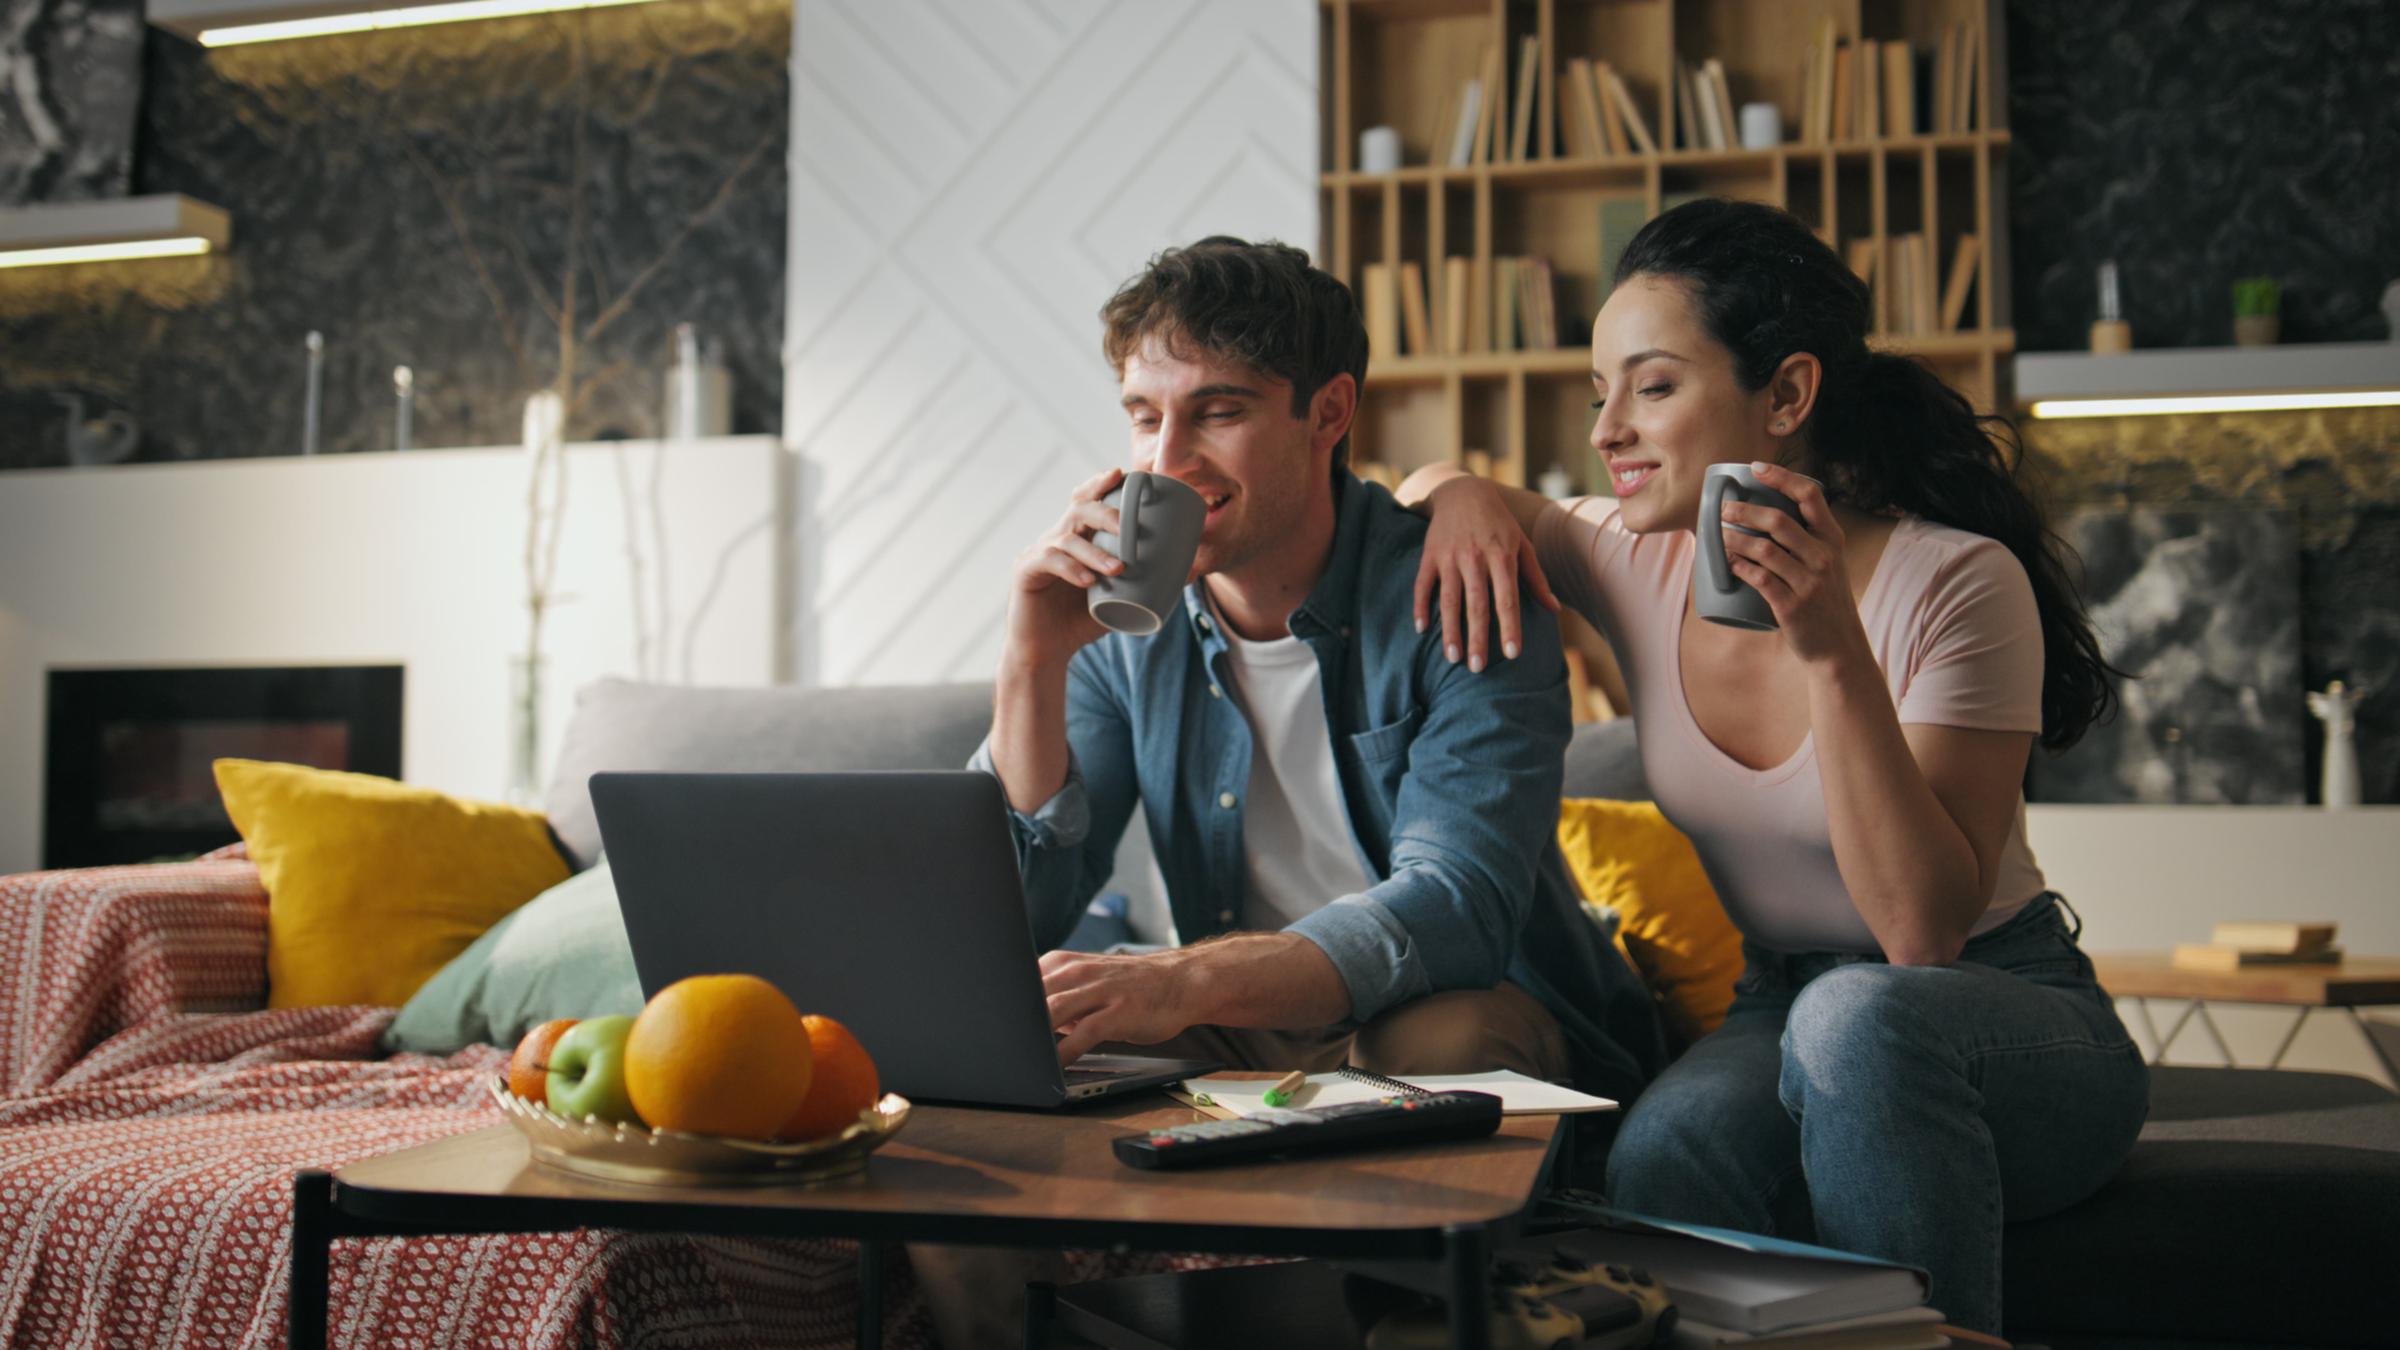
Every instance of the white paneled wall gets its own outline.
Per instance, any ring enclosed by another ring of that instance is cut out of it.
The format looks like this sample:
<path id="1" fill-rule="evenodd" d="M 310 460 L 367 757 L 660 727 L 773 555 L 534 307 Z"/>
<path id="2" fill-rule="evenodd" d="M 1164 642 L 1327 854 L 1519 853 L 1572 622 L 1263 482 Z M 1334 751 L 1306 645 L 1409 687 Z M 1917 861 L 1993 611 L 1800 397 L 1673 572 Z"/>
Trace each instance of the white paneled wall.
<path id="1" fill-rule="evenodd" d="M 1098 355 L 1098 306 L 1157 249 L 1214 233 L 1279 238 L 1314 250 L 1317 218 L 1317 6 L 1310 0 L 794 0 L 785 434 L 799 461 L 795 599 L 787 673 L 805 684 L 904 683 L 989 677 L 997 652 L 1007 566 L 1054 517 L 1074 484 L 1123 458 L 1126 436 L 1112 376 Z"/>

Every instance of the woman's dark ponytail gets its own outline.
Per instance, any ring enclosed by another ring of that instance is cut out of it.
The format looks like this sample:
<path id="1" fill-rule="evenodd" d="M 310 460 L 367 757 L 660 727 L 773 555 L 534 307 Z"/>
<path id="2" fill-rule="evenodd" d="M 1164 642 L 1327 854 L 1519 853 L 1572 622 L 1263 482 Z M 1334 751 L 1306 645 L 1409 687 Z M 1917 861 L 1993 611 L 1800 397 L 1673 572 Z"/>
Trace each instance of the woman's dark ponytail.
<path id="1" fill-rule="evenodd" d="M 1788 356 L 1803 351 L 1816 355 L 1823 371 L 1816 405 L 1804 427 L 1814 472 L 1837 502 L 1871 513 L 1902 512 L 1991 538 L 2015 555 L 2032 585 L 2045 641 L 2041 744 L 2062 750 L 2114 710 L 2111 677 L 2069 568 L 2070 550 L 2048 527 L 2041 508 L 2022 479 L 2022 449 L 2006 419 L 1980 415 L 1921 361 L 1867 349 L 1868 289 L 1804 223 L 1780 209 L 1754 203 L 1703 198 L 1672 209 L 1649 222 L 1632 240 L 1615 276 L 1616 283 L 1647 274 L 1687 284 L 1711 333 L 1733 353 L 1736 375 L 1745 389 L 1762 389 Z"/>

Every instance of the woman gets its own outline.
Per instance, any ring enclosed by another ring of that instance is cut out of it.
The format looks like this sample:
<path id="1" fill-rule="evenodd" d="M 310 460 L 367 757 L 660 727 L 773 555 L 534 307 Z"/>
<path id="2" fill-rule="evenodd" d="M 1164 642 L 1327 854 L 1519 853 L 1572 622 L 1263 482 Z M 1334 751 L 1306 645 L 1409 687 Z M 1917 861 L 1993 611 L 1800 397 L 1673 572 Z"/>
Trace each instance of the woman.
<path id="1" fill-rule="evenodd" d="M 2147 1072 L 2024 842 L 2022 784 L 2032 744 L 2070 745 L 2110 704 L 2106 667 L 2043 519 L 1965 401 L 1919 363 L 1866 349 L 1867 290 L 1802 222 L 1768 206 L 1704 199 L 1662 214 L 1632 240 L 1593 332 L 1594 444 L 1611 472 L 1616 496 L 1557 505 L 1438 466 L 1414 475 L 1401 494 L 1433 516 L 1419 583 L 1419 624 L 1437 594 L 1451 658 L 1482 662 L 1492 625 L 1514 656 L 1516 573 L 1589 617 L 1610 639 L 1628 678 L 1644 767 L 1659 806 L 1692 840 L 1744 941 L 1747 966 L 1727 1021 L 1669 1069 L 1633 1106 L 1607 1167 L 1612 1202 L 1637 1212 L 1816 1241 L 1928 1268 L 1933 1303 L 1960 1326 L 1998 1332 L 2000 1224 L 2061 1209 L 2093 1192 L 2119 1165 L 2147 1114 Z M 1780 627 L 1761 633 L 1698 621 L 1691 597 L 1696 526 L 1721 530 L 1734 573 L 1766 599 Z M 1799 506 L 1800 518 L 1728 501 L 1719 521 L 1697 521 L 1706 466 L 1741 461 Z"/>

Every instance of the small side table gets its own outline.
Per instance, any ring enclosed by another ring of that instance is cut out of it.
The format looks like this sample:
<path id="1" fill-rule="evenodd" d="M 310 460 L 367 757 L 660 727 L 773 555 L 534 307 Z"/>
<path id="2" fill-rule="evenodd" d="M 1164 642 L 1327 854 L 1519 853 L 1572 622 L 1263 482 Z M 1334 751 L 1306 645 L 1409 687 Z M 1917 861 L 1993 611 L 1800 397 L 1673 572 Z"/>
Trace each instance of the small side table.
<path id="1" fill-rule="evenodd" d="M 2229 1068 L 2235 1059 L 2206 1008 L 2213 1001 L 2297 1007 L 2301 1011 L 2265 1067 L 2278 1068 L 2311 1014 L 2320 1009 L 2339 1009 L 2352 1019 L 2393 1085 L 2400 1089 L 2400 1069 L 2359 1011 L 2363 1007 L 2400 1005 L 2400 958 L 2353 957 L 2334 964 L 2272 964 L 2227 971 L 2202 971 L 2176 967 L 2165 953 L 2093 954 L 2098 983 L 2112 996 L 2133 999 L 2156 1048 L 2151 1063 L 2161 1062 L 2174 1038 L 2195 1019 L 2206 1030 Z M 2162 1036 L 2149 1013 L 2150 999 L 2182 1000 L 2186 1005 Z"/>

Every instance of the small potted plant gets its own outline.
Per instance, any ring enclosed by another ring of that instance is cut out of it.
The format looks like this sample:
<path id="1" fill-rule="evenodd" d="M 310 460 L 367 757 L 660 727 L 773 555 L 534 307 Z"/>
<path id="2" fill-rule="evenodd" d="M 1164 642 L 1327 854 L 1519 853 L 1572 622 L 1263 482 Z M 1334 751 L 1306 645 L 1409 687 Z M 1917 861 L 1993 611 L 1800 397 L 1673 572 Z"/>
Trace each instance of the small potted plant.
<path id="1" fill-rule="evenodd" d="M 2245 346 L 2275 345 L 2279 336 L 2280 285 L 2272 277 L 2250 277 L 2233 282 L 2233 332 L 2235 344 Z"/>

